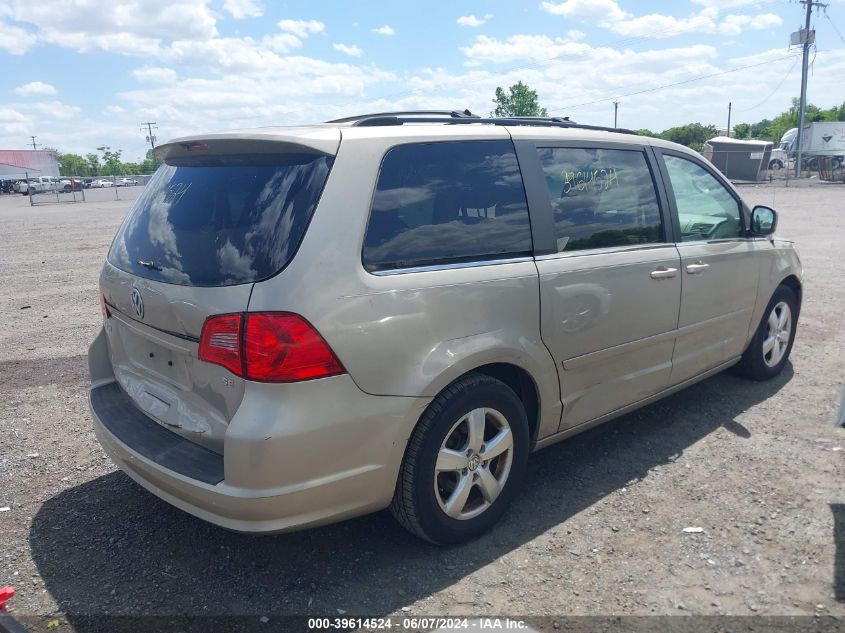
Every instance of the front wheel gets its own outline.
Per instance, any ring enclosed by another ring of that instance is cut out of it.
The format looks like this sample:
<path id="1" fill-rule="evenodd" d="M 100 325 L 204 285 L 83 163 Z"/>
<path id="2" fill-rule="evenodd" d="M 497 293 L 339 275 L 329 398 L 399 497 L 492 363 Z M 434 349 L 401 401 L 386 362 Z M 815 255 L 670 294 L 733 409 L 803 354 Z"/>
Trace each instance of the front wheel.
<path id="1" fill-rule="evenodd" d="M 528 423 L 524 406 L 512 389 L 500 381 L 482 374 L 470 374 L 449 386 L 429 405 L 409 440 L 391 507 L 392 513 L 405 528 L 423 539 L 440 544 L 460 543 L 476 537 L 496 523 L 507 508 L 523 478 L 529 449 Z"/>
<path id="2" fill-rule="evenodd" d="M 799 308 L 798 299 L 794 291 L 785 285 L 781 285 L 774 292 L 756 332 L 737 367 L 740 374 L 753 380 L 763 381 L 773 378 L 781 372 L 787 361 L 793 345 L 797 328 L 797 321 Z"/>

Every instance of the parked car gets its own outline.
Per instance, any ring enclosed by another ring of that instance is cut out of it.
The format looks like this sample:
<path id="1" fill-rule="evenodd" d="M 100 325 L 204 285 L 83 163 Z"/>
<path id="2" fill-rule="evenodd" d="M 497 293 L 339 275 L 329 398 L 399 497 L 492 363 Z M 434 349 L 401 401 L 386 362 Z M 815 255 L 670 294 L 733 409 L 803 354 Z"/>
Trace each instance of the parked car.
<path id="1" fill-rule="evenodd" d="M 782 371 L 792 349 L 802 297 L 802 267 L 792 242 L 776 238 L 777 214 L 765 206 L 748 207 L 736 189 L 698 153 L 666 141 L 554 119 L 484 119 L 465 114 L 419 116 L 399 113 L 363 116 L 312 127 L 265 129 L 178 139 L 156 148 L 162 164 L 115 236 L 99 281 L 104 325 L 89 350 L 90 402 L 96 435 L 117 466 L 152 493 L 205 520 L 241 532 L 279 532 L 331 522 L 388 507 L 403 526 L 432 543 L 455 543 L 475 537 L 496 522 L 519 491 L 529 454 L 730 368 L 753 380 L 771 379 Z"/>
<path id="2" fill-rule="evenodd" d="M 115 182 L 115 186 L 136 186 L 140 184 L 139 181 L 133 178 L 120 178 Z"/>
<path id="3" fill-rule="evenodd" d="M 112 187 L 116 184 L 113 181 L 105 179 L 99 179 L 92 181 L 90 188 L 101 188 Z"/>
<path id="4" fill-rule="evenodd" d="M 30 195 L 52 191 L 60 190 L 62 187 L 60 180 L 54 177 L 34 177 L 27 180 L 21 180 L 18 185 L 18 191 L 23 195 Z"/>
<path id="5" fill-rule="evenodd" d="M 80 191 L 83 187 L 83 183 L 81 179 L 70 178 L 72 179 L 62 179 L 60 182 L 61 188 L 60 190 L 64 192 Z"/>

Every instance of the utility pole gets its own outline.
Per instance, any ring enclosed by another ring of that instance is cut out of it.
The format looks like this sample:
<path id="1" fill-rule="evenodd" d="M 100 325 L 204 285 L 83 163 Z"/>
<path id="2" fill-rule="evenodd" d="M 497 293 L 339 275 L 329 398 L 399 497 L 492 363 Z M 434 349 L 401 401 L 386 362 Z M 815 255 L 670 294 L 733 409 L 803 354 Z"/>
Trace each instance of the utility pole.
<path id="1" fill-rule="evenodd" d="M 727 137 L 731 139 L 731 116 L 732 104 L 733 103 L 729 102 L 728 109 L 727 133 Z"/>
<path id="2" fill-rule="evenodd" d="M 797 152 L 795 168 L 795 176 L 799 178 L 802 165 L 803 155 L 803 131 L 805 115 L 808 72 L 809 51 L 811 44 L 815 44 L 814 37 L 811 43 L 810 28 L 812 11 L 814 7 L 827 7 L 827 4 L 822 3 L 817 0 L 799 0 L 806 6 L 805 28 L 800 38 L 803 45 L 802 74 L 800 100 L 798 132 L 796 141 L 797 145 Z"/>
<path id="3" fill-rule="evenodd" d="M 156 122 L 146 122 L 142 124 L 141 131 L 144 131 L 142 126 L 146 126 L 148 134 L 147 139 L 150 143 L 152 149 L 156 148 L 155 147 L 155 143 L 156 139 L 152 131 L 152 126 L 156 125 Z"/>
<path id="4" fill-rule="evenodd" d="M 619 102 L 614 100 L 613 102 L 614 108 L 614 128 L 618 127 L 617 124 L 617 118 Z"/>
<path id="5" fill-rule="evenodd" d="M 41 145 L 35 142 L 35 140 L 37 137 L 33 135 L 34 136 L 30 136 L 33 150 L 35 150 L 37 149 L 37 145 Z"/>

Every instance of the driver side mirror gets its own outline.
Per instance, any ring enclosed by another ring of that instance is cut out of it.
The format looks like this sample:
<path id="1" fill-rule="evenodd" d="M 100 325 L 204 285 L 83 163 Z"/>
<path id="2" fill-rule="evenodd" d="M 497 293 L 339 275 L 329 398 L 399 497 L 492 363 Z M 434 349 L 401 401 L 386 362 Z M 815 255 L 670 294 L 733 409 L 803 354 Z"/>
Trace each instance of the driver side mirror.
<path id="1" fill-rule="evenodd" d="M 774 233 L 777 226 L 777 212 L 770 208 L 762 205 L 757 205 L 752 209 L 751 220 L 751 235 L 756 236 L 766 236 Z"/>

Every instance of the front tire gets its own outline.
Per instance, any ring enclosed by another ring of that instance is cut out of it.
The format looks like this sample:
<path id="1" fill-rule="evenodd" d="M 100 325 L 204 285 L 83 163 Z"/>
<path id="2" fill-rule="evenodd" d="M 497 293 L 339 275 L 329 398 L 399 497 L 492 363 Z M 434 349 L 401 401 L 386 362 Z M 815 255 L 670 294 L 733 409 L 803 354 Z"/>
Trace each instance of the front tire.
<path id="1" fill-rule="evenodd" d="M 475 538 L 495 524 L 506 510 L 523 478 L 529 449 L 528 421 L 524 406 L 512 389 L 500 381 L 482 374 L 470 374 L 449 386 L 434 399 L 422 416 L 408 443 L 391 506 L 392 515 L 407 529 L 421 538 L 436 544 L 455 544 Z"/>
<path id="2" fill-rule="evenodd" d="M 765 311 L 756 332 L 737 367 L 738 373 L 750 379 L 760 381 L 772 379 L 780 373 L 788 360 L 794 341 L 797 328 L 797 320 L 800 308 L 796 294 L 792 289 L 781 284 L 775 291 Z"/>

